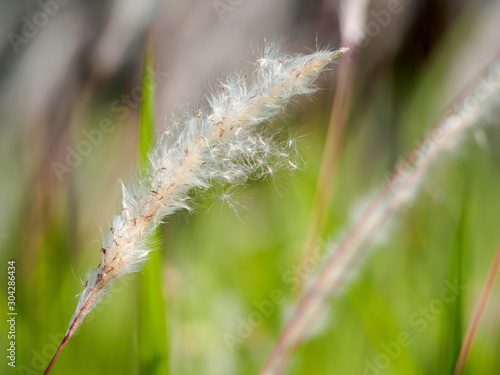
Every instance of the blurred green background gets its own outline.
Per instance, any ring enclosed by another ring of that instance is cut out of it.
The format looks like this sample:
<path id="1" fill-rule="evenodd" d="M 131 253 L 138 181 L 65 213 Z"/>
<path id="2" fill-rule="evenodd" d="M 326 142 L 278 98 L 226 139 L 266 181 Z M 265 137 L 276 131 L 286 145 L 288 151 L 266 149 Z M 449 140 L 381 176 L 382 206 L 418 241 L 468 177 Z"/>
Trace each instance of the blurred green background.
<path id="1" fill-rule="evenodd" d="M 221 14 L 216 1 L 160 1 L 70 2 L 62 6 L 17 53 L 8 38 L 2 42 L 0 156 L 1 195 L 0 242 L 3 286 L 7 284 L 7 260 L 16 260 L 17 358 L 15 370 L 7 366 L 5 355 L 0 364 L 2 374 L 42 374 L 64 335 L 77 302 L 86 270 L 99 264 L 100 230 L 120 208 L 119 178 L 129 181 L 138 162 L 140 92 L 145 34 L 151 30 L 157 83 L 153 118 L 158 133 L 180 105 L 195 109 L 216 79 L 235 70 L 251 71 L 252 45 L 262 45 L 265 37 L 282 40 L 286 51 L 305 53 L 319 45 L 339 46 L 339 4 L 335 1 L 223 2 L 228 10 Z M 296 134 L 305 163 L 293 176 L 281 175 L 273 181 L 254 181 L 235 193 L 230 205 L 212 194 L 195 195 L 195 212 L 173 214 L 161 228 L 161 243 L 158 260 L 163 279 L 151 309 L 165 308 L 165 315 L 148 314 L 139 275 L 126 276 L 84 322 L 77 335 L 71 338 L 55 365 L 52 374 L 155 374 L 166 370 L 144 370 L 140 363 L 148 359 L 146 329 L 163 348 L 170 374 L 257 374 L 298 298 L 289 277 L 296 272 L 306 234 L 319 171 L 338 64 L 317 83 L 323 89 L 310 100 L 302 97 L 288 108 L 288 114 L 277 119 Z M 332 299 L 288 365 L 287 374 L 452 374 L 463 337 L 500 240 L 500 135 L 498 111 L 493 108 L 477 121 L 476 130 L 432 168 L 411 205 L 398 213 L 371 248 L 367 261 L 356 270 L 348 287 Z M 351 106 L 331 205 L 321 242 L 339 242 L 363 203 L 383 184 L 395 166 L 438 119 L 454 96 L 498 50 L 499 1 L 413 1 L 400 1 L 402 10 L 359 50 Z M 466 374 L 500 374 L 500 301 L 497 281 L 480 326 L 465 369 Z M 39 3 L 2 1 L 3 35 L 22 34 L 24 16 L 29 20 L 39 9 Z M 58 167 L 105 120 L 110 119 L 110 130 L 64 173 Z M 243 337 L 228 345 L 245 323 L 277 290 L 285 297 Z M 6 287 L 0 288 L 0 340 L 7 349 Z M 447 282 L 466 286 L 451 302 L 435 306 Z M 391 358 L 386 349 L 404 333 L 411 343 Z M 383 1 L 371 2 L 366 22 L 376 21 L 376 13 L 387 6 Z"/>

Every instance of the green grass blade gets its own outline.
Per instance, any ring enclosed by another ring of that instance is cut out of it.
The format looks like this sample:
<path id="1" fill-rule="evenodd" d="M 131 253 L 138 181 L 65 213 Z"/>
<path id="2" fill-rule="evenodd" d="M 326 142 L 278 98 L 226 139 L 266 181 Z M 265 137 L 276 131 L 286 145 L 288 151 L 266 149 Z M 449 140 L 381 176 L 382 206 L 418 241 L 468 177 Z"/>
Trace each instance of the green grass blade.
<path id="1" fill-rule="evenodd" d="M 164 294 L 163 296 L 162 257 L 162 239 L 160 227 L 151 239 L 151 245 L 153 250 L 141 276 L 139 285 L 138 324 L 138 339 L 139 373 L 151 375 L 160 374 L 168 374 L 168 350 L 167 327 Z M 151 37 L 148 41 L 144 57 L 144 63 L 142 79 L 142 97 L 140 109 L 139 138 L 139 162 L 142 171 L 148 160 L 148 153 L 154 144 L 154 86 L 155 82 L 154 75 L 154 58 L 151 46 Z"/>

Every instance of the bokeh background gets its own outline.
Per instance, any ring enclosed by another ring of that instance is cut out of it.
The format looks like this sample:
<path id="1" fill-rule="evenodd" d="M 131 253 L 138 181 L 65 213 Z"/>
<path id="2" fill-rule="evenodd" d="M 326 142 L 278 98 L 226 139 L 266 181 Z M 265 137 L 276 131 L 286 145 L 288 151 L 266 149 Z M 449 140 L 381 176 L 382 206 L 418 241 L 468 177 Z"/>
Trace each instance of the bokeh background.
<path id="1" fill-rule="evenodd" d="M 500 1 L 432 0 L 371 1 L 362 27 L 356 30 L 356 2 L 283 0 L 205 0 L 25 1 L 3 0 L 0 4 L 0 252 L 2 285 L 6 285 L 7 259 L 17 261 L 17 368 L 11 369 L 2 355 L 1 374 L 41 374 L 64 334 L 75 307 L 84 273 L 99 263 L 100 230 L 120 207 L 119 177 L 127 181 L 137 164 L 139 98 L 146 36 L 152 39 L 157 80 L 154 118 L 159 132 L 174 114 L 199 105 L 214 82 L 234 71 L 251 71 L 255 50 L 267 40 L 279 40 L 286 52 L 306 53 L 320 47 L 339 47 L 342 31 L 354 25 L 350 35 L 365 35 L 362 47 L 350 53 L 356 55 L 352 96 L 332 199 L 319 243 L 339 241 L 361 205 L 385 181 L 392 170 L 442 114 L 452 99 L 499 49 Z M 298 138 L 304 164 L 292 177 L 285 174 L 272 181 L 253 181 L 225 202 L 214 196 L 195 197 L 195 213 L 179 212 L 162 225 L 162 279 L 159 303 L 165 307 L 167 331 L 154 317 L 140 316 L 139 274 L 126 277 L 71 339 L 51 373 L 55 374 L 155 374 L 140 366 L 144 354 L 138 331 L 144 321 L 166 337 L 164 356 L 171 374 L 257 374 L 298 298 L 289 280 L 299 264 L 310 217 L 339 66 L 353 61 L 348 55 L 320 78 L 321 91 L 310 98 L 301 98 L 289 107 L 287 116 L 280 117 Z M 288 374 L 452 374 L 466 328 L 500 240 L 500 142 L 499 116 L 492 110 L 480 121 L 489 123 L 484 132 L 473 133 L 431 171 L 411 206 L 399 212 L 382 238 L 372 245 L 369 257 L 356 271 L 348 287 L 328 303 L 307 340 L 301 344 L 287 367 Z M 465 374 L 500 374 L 500 290 L 497 282 L 468 359 Z M 285 299 L 244 338 L 228 346 L 228 334 L 237 335 L 238 326 L 278 289 Z M 65 170 L 57 169 L 106 118 L 112 122 L 109 130 Z M 428 309 L 448 283 L 457 281 L 465 287 L 451 303 L 424 316 L 421 309 Z M 389 358 L 385 348 L 403 332 L 407 332 L 412 342 L 382 366 L 381 354 Z M 1 349 L 7 348 L 6 287 L 0 288 Z M 386 22 L 377 15 L 395 4 L 401 9 Z"/>

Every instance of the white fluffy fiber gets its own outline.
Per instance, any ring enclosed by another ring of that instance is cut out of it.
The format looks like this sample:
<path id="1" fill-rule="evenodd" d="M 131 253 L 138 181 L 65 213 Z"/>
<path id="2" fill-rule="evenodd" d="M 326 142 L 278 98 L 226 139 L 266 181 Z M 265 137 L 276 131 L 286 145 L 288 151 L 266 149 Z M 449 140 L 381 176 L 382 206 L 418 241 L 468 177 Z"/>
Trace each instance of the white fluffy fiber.
<path id="1" fill-rule="evenodd" d="M 146 241 L 164 217 L 180 209 L 190 209 L 189 192 L 196 188 L 207 188 L 220 181 L 232 184 L 240 184 L 250 178 L 256 178 L 273 173 L 279 167 L 295 168 L 293 157 L 294 151 L 289 144 L 278 144 L 262 125 L 272 117 L 283 111 L 285 105 L 296 95 L 313 93 L 316 89 L 313 83 L 325 66 L 345 53 L 347 49 L 319 51 L 310 55 L 284 56 L 270 45 L 255 64 L 255 72 L 250 76 L 236 74 L 220 84 L 216 91 L 209 96 L 207 107 L 174 122 L 168 127 L 149 158 L 150 163 L 146 174 L 129 187 L 123 186 L 123 210 L 112 219 L 109 231 L 103 236 L 102 257 L 100 264 L 89 276 L 66 335 L 71 336 L 89 313 L 107 293 L 111 284 L 123 275 L 140 270 L 149 253 Z"/>

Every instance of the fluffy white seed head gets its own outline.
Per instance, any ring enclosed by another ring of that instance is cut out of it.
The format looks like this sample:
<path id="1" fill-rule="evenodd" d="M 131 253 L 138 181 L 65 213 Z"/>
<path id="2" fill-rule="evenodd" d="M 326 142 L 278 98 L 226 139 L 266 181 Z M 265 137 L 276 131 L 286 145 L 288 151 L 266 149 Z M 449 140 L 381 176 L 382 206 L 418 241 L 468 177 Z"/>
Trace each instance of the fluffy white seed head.
<path id="1" fill-rule="evenodd" d="M 220 84 L 218 89 L 208 97 L 208 106 L 171 123 L 164 132 L 156 147 L 149 157 L 149 164 L 145 174 L 129 187 L 122 185 L 123 197 L 123 210 L 113 218 L 108 231 L 103 235 L 102 258 L 98 267 L 88 278 L 68 330 L 69 335 L 73 334 L 85 317 L 108 292 L 113 282 L 124 275 L 140 270 L 150 251 L 146 242 L 164 217 L 180 209 L 191 209 L 189 192 L 197 188 L 207 188 L 221 182 L 233 185 L 241 184 L 250 178 L 257 178 L 271 174 L 279 167 L 294 169 L 297 164 L 292 160 L 295 153 L 290 144 L 281 144 L 275 141 L 264 125 L 269 119 L 283 111 L 286 104 L 296 95 L 313 93 L 316 89 L 313 83 L 325 66 L 349 50 L 345 48 L 334 51 L 320 51 L 306 56 L 283 56 L 274 48 L 268 47 L 256 62 L 254 73 L 250 76 L 236 74 Z"/>

